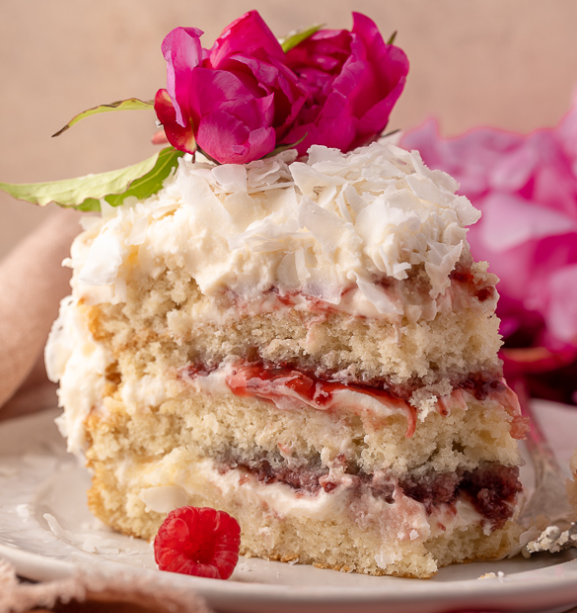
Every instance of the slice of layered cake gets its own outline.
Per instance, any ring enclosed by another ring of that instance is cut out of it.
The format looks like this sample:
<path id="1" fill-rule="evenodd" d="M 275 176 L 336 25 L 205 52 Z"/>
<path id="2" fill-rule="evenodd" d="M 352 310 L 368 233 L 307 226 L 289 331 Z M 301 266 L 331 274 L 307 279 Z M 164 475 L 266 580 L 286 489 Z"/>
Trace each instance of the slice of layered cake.
<path id="1" fill-rule="evenodd" d="M 184 158 L 159 193 L 142 202 L 134 201 L 85 220 L 85 231 L 75 240 L 69 264 L 74 270 L 72 295 L 64 300 L 46 352 L 50 377 L 60 381 L 60 400 L 65 412 L 58 422 L 72 452 L 83 454 L 94 477 L 88 505 L 98 518 L 123 533 L 151 539 L 170 509 L 183 505 L 208 506 L 227 511 L 240 521 L 244 554 L 363 573 L 429 577 L 443 564 L 505 555 L 516 536 L 515 518 L 519 493 L 517 442 L 525 430 L 516 399 L 502 380 L 494 276 L 470 257 L 465 230 L 479 216 L 448 175 L 425 168 L 418 154 L 376 142 L 347 154 L 314 145 L 305 161 L 296 161 L 294 151 L 244 165 L 219 165 Z"/>

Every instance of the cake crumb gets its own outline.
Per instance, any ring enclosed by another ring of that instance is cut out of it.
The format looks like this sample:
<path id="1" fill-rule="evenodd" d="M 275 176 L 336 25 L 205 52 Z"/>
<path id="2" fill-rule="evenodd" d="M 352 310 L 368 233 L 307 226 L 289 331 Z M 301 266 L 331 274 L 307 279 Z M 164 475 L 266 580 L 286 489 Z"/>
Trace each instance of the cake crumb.
<path id="1" fill-rule="evenodd" d="M 496 572 L 498 573 L 492 572 L 486 573 L 478 577 L 478 579 L 491 579 L 495 578 L 501 580 L 505 577 L 505 573 L 501 571 Z"/>

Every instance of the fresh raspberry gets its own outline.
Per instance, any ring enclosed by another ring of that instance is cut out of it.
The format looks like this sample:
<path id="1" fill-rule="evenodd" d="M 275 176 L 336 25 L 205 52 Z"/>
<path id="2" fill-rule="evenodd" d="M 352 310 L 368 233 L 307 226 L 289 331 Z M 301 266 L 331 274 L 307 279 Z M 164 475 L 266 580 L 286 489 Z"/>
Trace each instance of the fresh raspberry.
<path id="1" fill-rule="evenodd" d="M 240 542 L 240 527 L 237 521 L 227 513 L 210 508 L 200 508 L 187 506 L 176 509 L 169 513 L 159 530 L 154 542 L 155 560 L 160 570 L 164 570 L 197 576 L 221 579 L 229 579 L 238 561 Z"/>

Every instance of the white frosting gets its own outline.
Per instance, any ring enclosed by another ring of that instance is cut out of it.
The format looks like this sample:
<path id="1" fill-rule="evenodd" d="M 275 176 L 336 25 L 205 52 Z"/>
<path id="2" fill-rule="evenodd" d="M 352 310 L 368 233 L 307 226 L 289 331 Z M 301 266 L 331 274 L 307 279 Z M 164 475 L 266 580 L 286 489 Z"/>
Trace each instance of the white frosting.
<path id="1" fill-rule="evenodd" d="M 61 381 L 58 392 L 60 405 L 66 407 L 66 411 L 56 420 L 60 430 L 67 439 L 68 451 L 77 454 L 83 450 L 85 438 L 84 422 L 91 410 L 100 408 L 104 394 L 106 368 L 112 361 L 103 346 L 95 342 L 86 326 L 86 322 L 74 297 L 70 296 L 61 301 L 59 318 L 53 324 L 45 351 L 45 360 L 48 377 L 53 381 Z"/>
<path id="2" fill-rule="evenodd" d="M 282 294 L 298 292 L 339 306 L 344 290 L 355 288 L 359 295 L 352 298 L 358 312 L 398 315 L 400 311 L 378 282 L 384 276 L 403 281 L 413 266 L 423 265 L 431 282 L 431 299 L 443 294 L 450 283 L 449 275 L 465 248 L 466 228 L 481 216 L 463 196 L 455 196 L 456 182 L 446 174 L 425 168 L 417 152 L 408 152 L 391 145 L 376 143 L 349 153 L 314 145 L 306 162 L 294 161 L 295 152 L 290 151 L 245 165 L 214 165 L 182 159 L 175 174 L 167 180 L 162 191 L 143 202 L 132 201 L 117 208 L 103 206 L 102 220 L 93 221 L 77 241 L 72 258 L 77 293 L 92 303 L 124 301 L 126 274 L 134 264 L 152 276 L 160 273 L 159 262 L 170 259 L 187 269 L 205 295 L 214 296 L 229 290 L 242 302 L 262 301 L 263 292 L 274 287 Z M 344 308 L 350 309 L 351 296 Z"/>

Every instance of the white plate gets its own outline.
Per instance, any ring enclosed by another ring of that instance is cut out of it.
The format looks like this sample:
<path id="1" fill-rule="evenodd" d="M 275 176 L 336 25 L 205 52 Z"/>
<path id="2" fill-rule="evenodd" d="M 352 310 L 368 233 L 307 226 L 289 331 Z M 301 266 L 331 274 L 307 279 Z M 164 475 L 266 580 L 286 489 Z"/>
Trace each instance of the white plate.
<path id="1" fill-rule="evenodd" d="M 64 444 L 53 423 L 57 411 L 53 410 L 0 424 L 0 555 L 12 563 L 19 574 L 35 580 L 47 580 L 69 576 L 77 566 L 111 574 L 130 567 L 148 575 L 149 581 L 183 590 L 195 591 L 205 597 L 210 605 L 222 612 L 240 613 L 347 613 L 385 611 L 389 613 L 430 613 L 467 608 L 516 611 L 561 612 L 577 602 L 577 550 L 557 555 L 453 566 L 443 569 L 429 581 L 388 577 L 373 577 L 251 559 L 241 559 L 231 579 L 225 582 L 157 571 L 149 543 L 114 533 L 92 518 L 86 506 L 85 491 L 89 486 L 89 475 L 65 452 Z M 573 433 L 577 431 L 577 409 L 546 403 L 537 403 L 546 430 L 561 460 L 566 464 L 576 441 Z M 490 572 L 504 575 L 480 580 L 479 576 Z M 523 479 L 531 482 L 532 475 L 526 470 Z"/>

